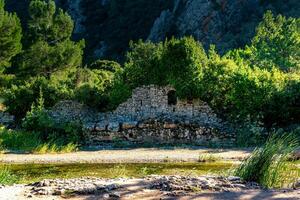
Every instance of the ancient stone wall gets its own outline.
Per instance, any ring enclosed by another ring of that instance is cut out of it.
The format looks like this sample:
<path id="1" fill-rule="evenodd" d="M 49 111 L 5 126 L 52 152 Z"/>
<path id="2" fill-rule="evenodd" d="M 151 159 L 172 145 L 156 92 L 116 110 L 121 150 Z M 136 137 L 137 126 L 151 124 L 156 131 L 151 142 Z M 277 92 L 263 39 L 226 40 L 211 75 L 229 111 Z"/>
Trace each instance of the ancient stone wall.
<path id="1" fill-rule="evenodd" d="M 235 135 L 231 132 L 223 132 L 219 129 L 212 127 L 206 127 L 193 124 L 187 124 L 166 122 L 154 120 L 147 120 L 147 121 L 131 123 L 115 124 L 115 127 L 111 126 L 106 129 L 99 130 L 86 133 L 87 143 L 90 144 L 99 144 L 107 142 L 124 141 L 143 144 L 145 143 L 162 144 L 186 144 L 203 145 L 207 145 L 216 144 L 224 146 L 229 146 L 233 144 L 235 140 Z"/>
<path id="2" fill-rule="evenodd" d="M 81 104 L 70 101 L 65 101 L 58 104 L 49 112 L 54 119 L 60 121 L 81 121 L 83 125 L 88 143 L 94 143 L 108 141 L 112 141 L 117 138 L 135 142 L 149 141 L 163 143 L 181 142 L 188 143 L 194 143 L 225 142 L 234 140 L 234 136 L 228 125 L 218 118 L 208 104 L 199 100 L 181 100 L 177 99 L 175 89 L 171 87 L 162 87 L 151 85 L 137 88 L 133 91 L 131 98 L 120 105 L 115 111 L 106 113 L 97 113 Z"/>

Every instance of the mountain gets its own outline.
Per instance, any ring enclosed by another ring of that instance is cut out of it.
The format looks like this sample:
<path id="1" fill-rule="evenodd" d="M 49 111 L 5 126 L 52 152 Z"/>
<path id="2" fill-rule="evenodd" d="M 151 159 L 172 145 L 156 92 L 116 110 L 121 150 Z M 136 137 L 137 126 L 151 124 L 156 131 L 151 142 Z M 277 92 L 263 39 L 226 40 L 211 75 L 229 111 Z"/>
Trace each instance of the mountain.
<path id="1" fill-rule="evenodd" d="M 87 43 L 86 56 L 86 62 L 98 58 L 106 58 L 118 60 L 122 60 L 127 49 L 130 40 L 136 41 L 137 39 L 149 40 L 157 42 L 173 36 L 180 37 L 187 35 L 191 35 L 203 43 L 206 48 L 211 44 L 215 44 L 220 53 L 232 48 L 240 47 L 248 43 L 255 32 L 255 28 L 260 21 L 263 14 L 266 10 L 271 10 L 276 14 L 282 14 L 286 16 L 300 17 L 300 0 L 150 0 L 55 0 L 58 6 L 69 12 L 75 22 L 74 39 L 85 38 Z M 17 12 L 24 25 L 28 17 L 26 10 L 30 0 L 6 0 L 6 6 L 8 10 Z"/>

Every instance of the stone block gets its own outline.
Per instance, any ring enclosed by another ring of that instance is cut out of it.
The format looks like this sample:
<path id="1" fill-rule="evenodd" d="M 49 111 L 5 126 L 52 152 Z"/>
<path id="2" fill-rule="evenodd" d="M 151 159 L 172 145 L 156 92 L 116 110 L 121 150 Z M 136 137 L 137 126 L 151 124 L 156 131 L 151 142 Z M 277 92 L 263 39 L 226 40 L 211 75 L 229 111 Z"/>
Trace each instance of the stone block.
<path id="1" fill-rule="evenodd" d="M 162 126 L 166 129 L 173 129 L 177 128 L 177 125 L 173 123 L 164 123 L 164 126 Z"/>
<path id="2" fill-rule="evenodd" d="M 7 113 L 3 112 L 0 111 L 0 124 L 5 125 L 9 125 L 13 123 L 14 123 L 14 116 L 11 115 Z"/>
<path id="3" fill-rule="evenodd" d="M 89 131 L 95 131 L 95 124 L 93 123 L 86 123 L 88 124 L 83 124 L 83 129 Z"/>
<path id="4" fill-rule="evenodd" d="M 106 131 L 107 127 L 108 124 L 105 122 L 98 122 L 95 127 L 95 130 L 98 131 Z"/>
<path id="5" fill-rule="evenodd" d="M 120 123 L 118 122 L 110 122 L 108 125 L 107 129 L 108 131 L 117 132 L 120 130 Z"/>
<path id="6" fill-rule="evenodd" d="M 122 125 L 122 129 L 126 130 L 127 129 L 131 129 L 137 127 L 138 123 L 137 121 L 133 121 L 129 122 L 124 122 Z"/>

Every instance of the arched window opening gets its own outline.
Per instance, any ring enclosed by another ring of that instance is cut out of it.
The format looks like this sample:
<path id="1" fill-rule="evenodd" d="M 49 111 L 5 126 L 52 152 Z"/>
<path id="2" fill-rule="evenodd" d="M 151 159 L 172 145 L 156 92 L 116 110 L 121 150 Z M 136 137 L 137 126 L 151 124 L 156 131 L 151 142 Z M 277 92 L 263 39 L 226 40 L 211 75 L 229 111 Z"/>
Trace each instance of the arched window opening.
<path id="1" fill-rule="evenodd" d="M 168 105 L 176 105 L 177 103 L 177 98 L 176 91 L 174 90 L 170 90 L 172 91 L 169 91 L 167 95 L 168 95 Z"/>

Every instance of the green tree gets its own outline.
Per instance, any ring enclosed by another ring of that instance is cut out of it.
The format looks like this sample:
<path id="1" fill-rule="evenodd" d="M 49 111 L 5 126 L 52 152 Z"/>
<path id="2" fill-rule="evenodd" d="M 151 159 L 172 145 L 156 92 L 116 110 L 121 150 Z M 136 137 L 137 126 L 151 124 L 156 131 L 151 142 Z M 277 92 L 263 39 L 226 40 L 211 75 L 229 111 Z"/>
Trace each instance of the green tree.
<path id="1" fill-rule="evenodd" d="M 28 32 L 30 40 L 33 42 L 40 40 L 47 42 L 49 44 L 55 44 L 61 41 L 68 40 L 71 36 L 74 28 L 74 24 L 70 16 L 61 9 L 56 9 L 55 2 L 51 0 L 47 2 L 40 0 L 32 0 L 29 6 L 29 13 L 30 19 L 28 23 Z"/>
<path id="2" fill-rule="evenodd" d="M 13 57 L 21 51 L 22 45 L 21 46 L 22 31 L 20 21 L 16 14 L 12 14 L 5 11 L 4 8 L 4 0 L 0 0 L 0 74 L 4 69 L 10 65 L 10 61 L 12 57 Z"/>
<path id="3" fill-rule="evenodd" d="M 74 26 L 71 17 L 60 9 L 57 10 L 54 1 L 32 0 L 29 6 L 29 13 L 30 19 L 28 23 L 28 30 L 27 37 L 29 41 L 26 49 L 15 61 L 17 68 L 17 74 L 23 77 L 41 75 L 49 77 L 53 72 L 72 67 L 76 67 L 81 65 L 84 45 L 84 41 L 76 42 L 70 40 Z"/>
<path id="4" fill-rule="evenodd" d="M 299 70 L 300 68 L 300 19 L 290 18 L 286 19 L 283 15 L 279 15 L 275 18 L 269 10 L 264 16 L 263 20 L 257 28 L 256 35 L 252 41 L 252 48 L 254 48 L 253 54 L 254 56 L 254 65 L 256 60 L 257 64 L 262 66 L 267 65 L 274 65 L 284 70 L 292 70 L 294 69 Z"/>
<path id="5" fill-rule="evenodd" d="M 201 81 L 203 74 L 203 69 L 206 67 L 208 60 L 206 53 L 201 43 L 197 42 L 194 38 L 190 37 L 185 37 L 181 39 L 172 39 L 165 42 L 164 47 L 164 52 L 162 58 L 162 65 L 166 68 L 165 73 L 167 74 L 168 84 L 173 85 L 176 89 L 179 97 L 184 98 L 195 98 L 200 96 L 200 91 Z"/>
<path id="6" fill-rule="evenodd" d="M 171 85 L 176 88 L 179 97 L 184 98 L 188 98 L 199 97 L 200 80 L 201 80 L 203 68 L 207 65 L 207 56 L 205 51 L 201 44 L 193 39 L 192 37 L 183 37 L 185 38 L 167 40 L 163 43 L 156 44 L 151 42 L 144 42 L 140 41 L 136 43 L 130 43 L 131 49 L 127 54 L 127 61 L 125 65 L 124 75 L 125 81 L 132 88 L 142 85 L 156 84 L 157 85 Z"/>
<path id="7" fill-rule="evenodd" d="M 140 85 L 157 84 L 159 85 L 166 84 L 166 71 L 161 64 L 161 58 L 163 51 L 163 44 L 161 43 L 156 44 L 151 42 L 142 42 L 141 40 L 136 43 L 131 42 L 130 45 L 131 50 L 127 54 L 126 58 L 127 60 L 125 64 L 125 71 L 126 81 L 132 88 L 140 86 Z"/>
<path id="8" fill-rule="evenodd" d="M 251 64 L 259 66 L 261 68 L 265 68 L 270 69 L 274 66 L 279 68 L 285 71 L 294 71 L 300 69 L 300 18 L 287 18 L 281 15 L 274 17 L 270 10 L 264 16 L 262 21 L 257 28 L 255 37 L 253 39 L 251 45 L 248 50 L 248 55 L 249 55 Z"/>

